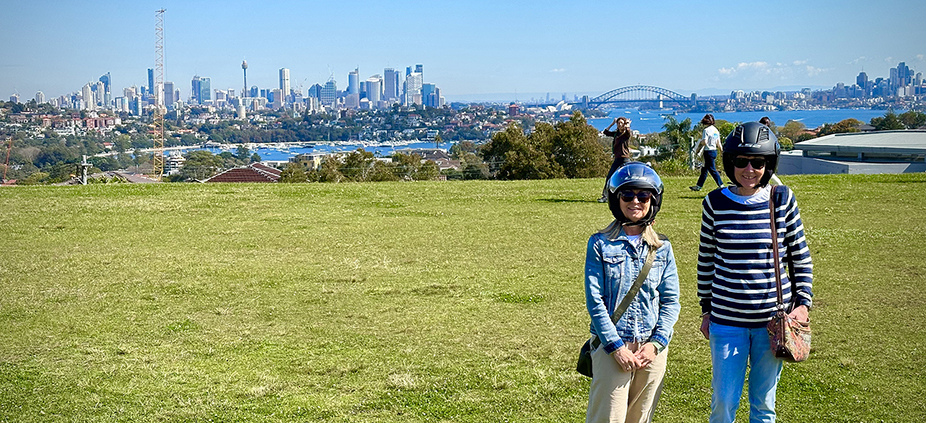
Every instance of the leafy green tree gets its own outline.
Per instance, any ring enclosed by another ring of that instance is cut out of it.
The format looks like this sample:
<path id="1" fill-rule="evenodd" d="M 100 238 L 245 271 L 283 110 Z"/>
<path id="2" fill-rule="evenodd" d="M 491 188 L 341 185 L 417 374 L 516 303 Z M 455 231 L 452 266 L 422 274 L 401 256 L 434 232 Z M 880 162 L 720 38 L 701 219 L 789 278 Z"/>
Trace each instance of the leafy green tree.
<path id="1" fill-rule="evenodd" d="M 565 176 L 562 167 L 551 158 L 549 153 L 546 153 L 524 134 L 523 130 L 519 124 L 513 122 L 504 130 L 493 135 L 492 139 L 482 150 L 483 156 L 488 163 L 491 169 L 496 169 L 495 176 L 500 179 L 538 179 L 557 178 Z M 542 130 L 541 134 L 534 137 L 536 143 L 543 144 L 547 137 L 546 130 Z"/>
<path id="2" fill-rule="evenodd" d="M 472 141 L 461 141 L 456 143 L 451 146 L 449 152 L 452 158 L 460 161 L 462 156 L 466 153 L 476 153 L 478 150 L 478 146 Z"/>
<path id="3" fill-rule="evenodd" d="M 341 182 L 344 178 L 339 169 L 341 165 L 341 161 L 335 157 L 331 156 L 327 156 L 322 162 L 319 169 L 317 170 L 316 174 L 309 178 L 312 180 L 316 180 L 319 182 Z"/>
<path id="4" fill-rule="evenodd" d="M 899 120 L 905 125 L 907 129 L 917 129 L 926 126 L 926 113 L 921 112 L 912 110 L 910 110 L 899 115 Z"/>
<path id="5" fill-rule="evenodd" d="M 342 164 L 339 169 L 344 178 L 349 181 L 359 182 L 366 181 L 373 167 L 373 164 L 376 160 L 373 154 L 362 149 L 362 147 L 347 154 L 344 159 Z"/>
<path id="6" fill-rule="evenodd" d="M 720 135 L 721 142 L 723 142 L 728 135 L 734 130 L 737 125 L 735 123 L 731 122 L 721 119 L 716 119 L 714 126 L 718 131 Z M 772 130 L 777 130 L 777 125 L 775 129 Z"/>
<path id="7" fill-rule="evenodd" d="M 432 180 L 437 179 L 440 172 L 438 166 L 435 162 L 431 160 L 427 160 L 419 166 L 417 171 L 414 176 L 414 180 Z"/>
<path id="8" fill-rule="evenodd" d="M 674 116 L 666 116 L 666 122 L 663 126 L 665 135 L 672 145 L 686 152 L 690 151 L 693 146 L 691 139 L 693 135 L 692 121 L 689 117 L 679 122 Z"/>
<path id="9" fill-rule="evenodd" d="M 55 183 L 67 181 L 68 179 L 77 174 L 77 167 L 76 163 L 66 163 L 62 162 L 46 167 L 42 169 L 48 173 L 47 183 Z"/>
<path id="10" fill-rule="evenodd" d="M 242 145 L 237 147 L 235 155 L 236 158 L 241 161 L 246 162 L 249 160 L 251 154 L 249 150 L 246 146 Z"/>
<path id="11" fill-rule="evenodd" d="M 417 154 L 407 154 L 397 153 L 392 156 L 393 164 L 393 172 L 397 179 L 402 180 L 413 180 L 421 164 L 422 157 Z"/>
<path id="12" fill-rule="evenodd" d="M 806 126 L 802 122 L 793 120 L 788 120 L 784 126 L 780 128 L 779 132 L 780 136 L 782 136 L 794 140 L 798 139 L 802 133 L 806 132 Z"/>
<path id="13" fill-rule="evenodd" d="M 215 174 L 223 165 L 223 160 L 217 156 L 208 151 L 202 150 L 196 150 L 190 152 L 185 156 L 186 160 L 180 171 L 180 173 L 185 180 L 203 180 L 208 178 Z"/>
<path id="14" fill-rule="evenodd" d="M 586 178 L 604 176 L 610 165 L 608 151 L 604 149 L 598 141 L 598 131 L 589 125 L 581 113 L 577 110 L 568 121 L 560 122 L 551 128 L 549 124 L 539 123 L 534 135 L 552 130 L 550 144 L 551 157 L 561 167 L 567 178 Z"/>
<path id="15" fill-rule="evenodd" d="M 24 179 L 17 180 L 17 185 L 34 185 L 43 183 L 47 181 L 49 174 L 44 172 L 35 172 L 30 175 Z"/>
<path id="16" fill-rule="evenodd" d="M 300 163 L 293 163 L 291 162 L 286 165 L 282 171 L 279 182 L 284 183 L 294 183 L 307 182 L 308 180 L 305 167 Z"/>
<path id="17" fill-rule="evenodd" d="M 105 157 L 94 157 L 88 158 L 88 161 L 98 168 L 102 171 L 110 171 L 114 170 L 119 169 L 119 162 L 114 158 L 110 156 Z"/>
<path id="18" fill-rule="evenodd" d="M 900 120 L 893 110 L 889 110 L 884 117 L 876 117 L 871 119 L 870 124 L 876 128 L 874 129 L 878 131 L 891 130 L 899 130 L 907 128 Z"/>
<path id="19" fill-rule="evenodd" d="M 256 152 L 251 155 L 250 160 L 251 163 L 257 163 L 261 161 L 262 160 L 261 156 L 257 153 Z"/>
<path id="20" fill-rule="evenodd" d="M 822 136 L 832 134 L 843 133 L 860 132 L 859 127 L 862 123 L 856 119 L 850 118 L 841 121 L 835 124 L 831 124 L 825 123 L 818 132 L 818 136 Z"/>
<path id="21" fill-rule="evenodd" d="M 384 161 L 375 160 L 369 175 L 369 180 L 374 182 L 391 181 L 395 181 L 400 180 L 392 168 L 394 166 L 388 165 Z"/>

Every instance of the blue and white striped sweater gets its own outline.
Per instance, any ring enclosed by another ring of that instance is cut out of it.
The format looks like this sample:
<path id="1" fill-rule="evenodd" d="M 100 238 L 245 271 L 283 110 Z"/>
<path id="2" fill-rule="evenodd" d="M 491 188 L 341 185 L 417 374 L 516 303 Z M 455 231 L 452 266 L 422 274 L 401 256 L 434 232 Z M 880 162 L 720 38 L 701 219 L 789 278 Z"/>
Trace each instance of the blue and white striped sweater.
<path id="1" fill-rule="evenodd" d="M 743 327 L 760 327 L 765 325 L 775 313 L 777 300 L 768 202 L 754 199 L 768 198 L 769 188 L 767 187 L 751 198 L 740 197 L 738 202 L 728 189 L 712 191 L 703 202 L 703 207 L 698 264 L 698 294 L 703 312 L 710 312 L 712 321 L 720 324 Z M 793 266 L 796 285 L 796 302 L 810 307 L 812 303 L 812 264 L 798 208 L 792 191 L 782 185 L 776 190 L 775 203 L 784 303 L 792 302 L 792 289 L 785 267 L 786 262 Z"/>

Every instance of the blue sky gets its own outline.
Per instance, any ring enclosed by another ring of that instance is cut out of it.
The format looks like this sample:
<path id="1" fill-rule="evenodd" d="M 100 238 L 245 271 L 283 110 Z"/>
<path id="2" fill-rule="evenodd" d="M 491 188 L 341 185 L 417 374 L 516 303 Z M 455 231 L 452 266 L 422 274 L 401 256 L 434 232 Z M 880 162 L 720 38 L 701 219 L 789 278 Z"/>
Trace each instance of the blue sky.
<path id="1" fill-rule="evenodd" d="M 277 88 L 279 68 L 290 68 L 293 87 L 324 83 L 332 72 L 340 89 L 346 86 L 348 72 L 358 66 L 362 80 L 389 67 L 399 69 L 423 63 L 425 81 L 437 84 L 448 99 L 496 93 L 517 93 L 520 100 L 548 91 L 554 99 L 565 93 L 597 93 L 633 84 L 655 85 L 682 92 L 714 93 L 782 87 L 831 86 L 838 82 L 852 83 L 860 70 L 872 77 L 885 77 L 900 60 L 918 72 L 926 71 L 926 25 L 922 25 L 926 2 L 913 0 L 861 1 L 726 1 L 702 2 L 652 0 L 645 2 L 605 1 L 364 1 L 335 2 L 287 1 L 107 1 L 0 0 L 4 28 L 0 32 L 0 99 L 17 92 L 27 101 L 40 89 L 49 97 L 70 93 L 110 71 L 117 96 L 125 86 L 146 84 L 146 69 L 154 66 L 155 9 L 165 8 L 165 80 L 173 81 L 187 99 L 193 74 L 212 78 L 212 88 L 242 88 L 241 60 L 248 60 L 248 85 Z"/>

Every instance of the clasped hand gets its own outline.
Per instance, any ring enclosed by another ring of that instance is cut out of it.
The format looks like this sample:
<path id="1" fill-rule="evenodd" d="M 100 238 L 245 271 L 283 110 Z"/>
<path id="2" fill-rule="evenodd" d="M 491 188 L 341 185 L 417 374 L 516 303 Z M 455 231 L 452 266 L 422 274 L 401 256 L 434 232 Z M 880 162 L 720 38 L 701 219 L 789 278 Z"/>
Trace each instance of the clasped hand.
<path id="1" fill-rule="evenodd" d="M 626 372 L 630 372 L 639 369 L 645 368 L 651 365 L 656 356 L 656 351 L 655 346 L 650 343 L 645 343 L 636 353 L 632 352 L 626 345 L 621 347 L 612 354 L 615 360 L 621 368 Z"/>

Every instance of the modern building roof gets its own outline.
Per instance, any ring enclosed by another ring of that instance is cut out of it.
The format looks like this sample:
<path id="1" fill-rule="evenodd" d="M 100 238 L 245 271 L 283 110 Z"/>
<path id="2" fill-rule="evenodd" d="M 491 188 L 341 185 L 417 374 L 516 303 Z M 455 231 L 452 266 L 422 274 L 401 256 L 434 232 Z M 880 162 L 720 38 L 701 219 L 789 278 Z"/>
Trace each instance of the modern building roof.
<path id="1" fill-rule="evenodd" d="M 280 179 L 281 171 L 277 169 L 258 163 L 252 163 L 250 166 L 228 169 L 202 182 L 210 183 L 223 182 L 276 182 Z"/>
<path id="2" fill-rule="evenodd" d="M 829 174 L 833 173 L 852 174 L 905 173 L 926 171 L 926 131 L 918 130 L 902 130 L 850 133 L 829 135 L 795 144 L 792 152 L 782 153 L 777 172 L 784 175 L 793 174 Z"/>
<path id="3" fill-rule="evenodd" d="M 833 134 L 795 144 L 794 148 L 798 150 L 828 153 L 846 154 L 910 155 L 919 155 L 926 154 L 926 131 L 916 130 L 901 130 L 899 131 L 885 131 Z"/>

